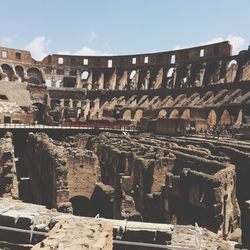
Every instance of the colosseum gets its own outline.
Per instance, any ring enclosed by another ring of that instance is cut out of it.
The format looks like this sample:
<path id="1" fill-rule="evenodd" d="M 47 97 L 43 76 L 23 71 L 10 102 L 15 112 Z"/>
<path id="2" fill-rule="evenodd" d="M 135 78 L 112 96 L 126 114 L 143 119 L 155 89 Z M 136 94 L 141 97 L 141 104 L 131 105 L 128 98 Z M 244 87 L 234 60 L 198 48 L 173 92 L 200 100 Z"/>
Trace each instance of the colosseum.
<path id="1" fill-rule="evenodd" d="M 232 56 L 232 47 L 227 41 L 198 47 L 165 52 L 119 56 L 84 56 L 53 54 L 47 56 L 41 61 L 35 61 L 29 51 L 0 47 L 0 129 L 1 133 L 0 148 L 0 246 L 4 249 L 154 249 L 250 249 L 250 57 L 250 47 Z"/>

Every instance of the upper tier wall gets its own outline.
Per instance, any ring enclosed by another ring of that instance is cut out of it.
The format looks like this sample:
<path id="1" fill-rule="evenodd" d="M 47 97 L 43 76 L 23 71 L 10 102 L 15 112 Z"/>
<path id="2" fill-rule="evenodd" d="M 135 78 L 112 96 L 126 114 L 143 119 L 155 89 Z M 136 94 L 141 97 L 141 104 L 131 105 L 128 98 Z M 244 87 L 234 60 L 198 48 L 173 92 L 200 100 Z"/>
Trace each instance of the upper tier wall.
<path id="1" fill-rule="evenodd" d="M 59 55 L 57 54 L 49 55 L 40 62 L 33 59 L 30 52 L 22 50 L 0 47 L 0 61 L 10 62 L 11 61 L 16 63 L 25 64 L 35 64 L 43 66 L 60 65 L 72 67 L 80 66 L 80 67 L 84 66 L 87 68 L 105 68 L 124 67 L 141 66 L 146 64 L 151 66 L 153 65 L 172 64 L 179 63 L 187 61 L 193 61 L 203 59 L 207 59 L 211 58 L 218 57 L 230 56 L 232 50 L 231 46 L 228 41 L 219 43 L 191 48 L 165 52 L 153 53 L 131 55 L 117 56 L 87 56 L 65 55 Z"/>

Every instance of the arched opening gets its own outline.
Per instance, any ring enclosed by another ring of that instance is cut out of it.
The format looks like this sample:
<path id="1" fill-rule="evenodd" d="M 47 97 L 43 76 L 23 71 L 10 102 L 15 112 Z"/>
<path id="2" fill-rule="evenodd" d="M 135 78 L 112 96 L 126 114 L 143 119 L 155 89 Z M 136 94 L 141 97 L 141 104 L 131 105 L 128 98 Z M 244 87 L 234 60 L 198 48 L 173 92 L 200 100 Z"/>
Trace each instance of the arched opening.
<path id="1" fill-rule="evenodd" d="M 235 59 L 230 61 L 227 63 L 227 70 L 231 68 L 233 65 L 237 65 L 237 61 Z"/>
<path id="2" fill-rule="evenodd" d="M 123 119 L 127 120 L 131 120 L 131 110 L 127 110 L 125 111 L 124 111 L 123 115 Z"/>
<path id="3" fill-rule="evenodd" d="M 41 84 L 43 82 L 42 75 L 42 74 L 39 69 L 35 68 L 29 68 L 27 71 L 27 72 L 29 79 L 29 83 L 37 84 Z"/>
<path id="4" fill-rule="evenodd" d="M 171 89 L 173 86 L 172 78 L 175 68 L 173 67 L 169 69 L 168 70 L 166 76 L 166 88 Z"/>
<path id="5" fill-rule="evenodd" d="M 188 109 L 184 110 L 184 112 L 182 114 L 181 118 L 188 120 L 190 120 L 190 111 L 191 110 Z"/>
<path id="6" fill-rule="evenodd" d="M 33 106 L 34 110 L 33 111 L 33 117 L 34 121 L 40 124 L 43 124 L 45 120 L 45 106 L 41 103 L 34 103 Z"/>
<path id="7" fill-rule="evenodd" d="M 61 87 L 62 83 L 62 80 L 57 80 L 56 83 L 56 87 Z"/>
<path id="8" fill-rule="evenodd" d="M 217 121 L 216 123 L 217 119 L 217 116 L 215 111 L 213 110 L 211 110 L 208 115 L 207 122 L 210 127 L 214 126 L 215 124 L 216 126 Z"/>
<path id="9" fill-rule="evenodd" d="M 86 81 L 88 79 L 89 73 L 88 71 L 83 71 L 81 75 L 81 79 L 84 81 Z"/>
<path id="10" fill-rule="evenodd" d="M 171 78 L 174 72 L 174 67 L 170 68 L 167 72 L 167 77 L 169 78 L 170 76 Z"/>
<path id="11" fill-rule="evenodd" d="M 191 82 L 193 86 L 197 87 L 201 87 L 203 84 L 203 80 L 205 72 L 205 63 L 194 63 L 192 64 L 190 79 L 190 84 Z"/>
<path id="12" fill-rule="evenodd" d="M 143 114 L 143 110 L 139 109 L 135 112 L 134 119 L 134 120 L 139 122 Z"/>
<path id="13" fill-rule="evenodd" d="M 219 62 L 210 62 L 206 64 L 205 70 L 205 74 L 203 84 L 206 86 L 212 84 L 216 84 L 218 81 L 218 71 L 216 75 L 216 72 L 218 69 L 219 71 Z"/>
<path id="14" fill-rule="evenodd" d="M 59 106 L 60 106 L 60 99 L 51 99 L 50 105 L 52 110 Z"/>
<path id="15" fill-rule="evenodd" d="M 182 88 L 183 87 L 187 87 L 187 77 L 186 76 L 181 79 L 181 83 L 180 87 Z"/>
<path id="16" fill-rule="evenodd" d="M 15 67 L 15 70 L 18 77 L 18 81 L 21 82 L 24 80 L 24 70 L 22 66 L 18 65 Z"/>
<path id="17" fill-rule="evenodd" d="M 169 118 L 178 118 L 179 112 L 177 109 L 176 109 L 172 110 L 172 112 L 170 114 Z"/>
<path id="18" fill-rule="evenodd" d="M 71 202 L 73 210 L 73 214 L 77 216 L 89 216 L 90 210 L 90 203 L 89 199 L 83 196 L 73 196 L 69 201 Z"/>
<path id="19" fill-rule="evenodd" d="M 224 110 L 221 116 L 220 120 L 220 124 L 223 125 L 227 124 L 231 124 L 231 119 L 230 114 L 228 110 Z"/>
<path id="20" fill-rule="evenodd" d="M 2 64 L 1 66 L 2 70 L 5 75 L 3 78 L 3 80 L 12 81 L 13 81 L 14 76 L 14 72 L 12 68 L 7 64 Z"/>
<path id="21" fill-rule="evenodd" d="M 227 63 L 226 72 L 226 82 L 234 82 L 237 72 L 238 68 L 238 64 L 236 60 L 231 60 L 231 61 Z"/>
<path id="22" fill-rule="evenodd" d="M 76 108 L 81 107 L 81 102 L 78 101 L 80 100 L 73 100 L 73 108 Z"/>
<path id="23" fill-rule="evenodd" d="M 239 112 L 235 122 L 235 126 L 236 125 L 240 126 L 243 122 L 243 112 L 242 108 Z"/>
<path id="24" fill-rule="evenodd" d="M 161 109 L 163 110 L 160 110 L 158 114 L 158 118 L 165 118 L 167 114 L 166 110 L 165 109 Z"/>
<path id="25" fill-rule="evenodd" d="M 130 74 L 130 75 L 129 79 L 132 80 L 136 74 L 136 70 L 133 70 Z"/>
<path id="26" fill-rule="evenodd" d="M 50 79 L 46 79 L 45 82 L 45 83 L 47 87 L 51 87 L 52 85 L 52 81 Z"/>

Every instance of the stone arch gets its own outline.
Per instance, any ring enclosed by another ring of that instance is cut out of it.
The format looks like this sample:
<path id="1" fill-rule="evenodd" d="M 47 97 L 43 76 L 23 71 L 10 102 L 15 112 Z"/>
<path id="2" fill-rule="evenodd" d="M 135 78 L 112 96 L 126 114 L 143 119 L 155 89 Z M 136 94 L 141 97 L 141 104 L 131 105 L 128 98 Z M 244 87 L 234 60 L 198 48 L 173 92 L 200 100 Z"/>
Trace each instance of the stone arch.
<path id="1" fill-rule="evenodd" d="M 45 82 L 46 86 L 48 87 L 52 87 L 52 81 L 50 79 L 46 79 Z"/>
<path id="2" fill-rule="evenodd" d="M 169 118 L 178 118 L 179 114 L 179 111 L 177 109 L 173 109 L 175 110 L 172 110 L 169 116 Z"/>
<path id="3" fill-rule="evenodd" d="M 234 59 L 230 61 L 229 61 L 226 66 L 226 73 L 225 82 L 234 82 L 235 79 L 237 74 L 238 68 L 238 64 L 236 60 Z"/>
<path id="4" fill-rule="evenodd" d="M 5 63 L 6 64 L 2 64 L 1 67 L 4 74 L 5 75 L 1 78 L 4 80 L 13 81 L 14 79 L 14 72 L 11 66 L 10 65 Z"/>
<path id="5" fill-rule="evenodd" d="M 167 78 L 172 77 L 173 74 L 175 69 L 176 68 L 172 67 L 168 69 L 166 76 Z"/>
<path id="6" fill-rule="evenodd" d="M 175 69 L 176 68 L 172 67 L 168 69 L 166 75 L 166 81 L 165 85 L 166 83 L 166 88 L 170 89 L 173 88 L 173 75 L 175 71 Z"/>
<path id="7" fill-rule="evenodd" d="M 90 203 L 89 199 L 83 196 L 80 195 L 72 197 L 69 201 L 71 202 L 73 210 L 73 214 L 79 216 L 89 216 L 90 212 Z"/>
<path id="8" fill-rule="evenodd" d="M 173 102 L 172 105 L 175 106 L 177 105 L 180 106 L 184 104 L 186 102 L 187 98 L 186 94 L 181 94 L 177 96 Z"/>
<path id="9" fill-rule="evenodd" d="M 227 70 L 230 69 L 230 68 L 233 64 L 238 65 L 237 61 L 234 59 L 233 59 L 227 63 L 226 68 Z"/>
<path id="10" fill-rule="evenodd" d="M 184 76 L 181 80 L 180 88 L 181 87 L 182 88 L 183 87 L 187 87 L 186 84 L 187 86 L 187 82 L 188 80 L 186 76 Z"/>
<path id="11" fill-rule="evenodd" d="M 181 118 L 188 120 L 190 120 L 190 109 L 185 109 L 187 110 L 184 110 L 181 116 Z"/>
<path id="12" fill-rule="evenodd" d="M 137 70 L 132 70 L 129 75 L 128 88 L 128 89 L 133 90 L 137 89 L 138 87 L 139 71 Z"/>
<path id="13" fill-rule="evenodd" d="M 217 116 L 216 112 L 212 109 L 209 113 L 207 119 L 207 121 L 208 125 L 212 127 L 213 126 L 217 124 Z"/>
<path id="14" fill-rule="evenodd" d="M 57 87 L 61 87 L 62 83 L 62 80 L 57 80 L 55 86 Z"/>
<path id="15" fill-rule="evenodd" d="M 132 110 L 128 109 L 124 111 L 123 115 L 123 119 L 127 120 L 131 120 L 131 111 Z"/>
<path id="16" fill-rule="evenodd" d="M 200 94 L 196 92 L 194 93 L 189 97 L 185 103 L 186 107 L 187 106 L 191 105 L 189 106 L 195 106 L 193 105 L 200 101 L 201 97 L 200 99 Z"/>
<path id="17" fill-rule="evenodd" d="M 249 60 L 243 65 L 242 66 L 240 72 L 240 79 L 238 80 L 242 81 L 246 81 L 250 80 L 250 60 Z"/>
<path id="18" fill-rule="evenodd" d="M 143 110 L 142 109 L 138 109 L 138 111 L 137 109 L 134 115 L 134 120 L 138 122 L 139 122 L 141 118 L 143 115 Z"/>
<path id="19" fill-rule="evenodd" d="M 165 109 L 161 109 L 158 114 L 158 118 L 165 118 L 167 114 L 167 111 Z"/>
<path id="20" fill-rule="evenodd" d="M 206 63 L 202 62 L 204 63 L 200 63 L 194 64 L 192 66 L 191 81 L 195 87 L 201 87 L 203 85 L 203 81 L 205 73 Z"/>
<path id="21" fill-rule="evenodd" d="M 132 70 L 130 73 L 129 78 L 131 81 L 135 76 L 137 72 L 135 71 L 137 70 Z"/>
<path id="22" fill-rule="evenodd" d="M 220 124 L 222 125 L 227 124 L 231 124 L 231 117 L 229 111 L 226 109 L 225 109 L 222 114 L 220 118 Z"/>
<path id="23" fill-rule="evenodd" d="M 15 70 L 18 77 L 18 81 L 20 82 L 24 81 L 24 68 L 22 66 L 18 65 L 15 67 Z"/>
<path id="24" fill-rule="evenodd" d="M 80 104 L 79 106 L 79 100 L 73 100 L 73 108 L 77 108 L 81 106 Z"/>
<path id="25" fill-rule="evenodd" d="M 216 84 L 219 82 L 220 78 L 221 62 L 222 61 L 218 61 L 214 62 L 211 62 L 207 64 L 205 70 L 205 75 L 204 80 L 205 85 Z"/>
<path id="26" fill-rule="evenodd" d="M 56 106 L 60 106 L 60 99 L 51 99 L 50 105 L 52 110 L 56 108 Z"/>
<path id="27" fill-rule="evenodd" d="M 238 114 L 236 118 L 235 125 L 241 125 L 243 122 L 244 113 L 243 115 L 243 109 L 241 109 Z"/>
<path id="28" fill-rule="evenodd" d="M 40 84 L 43 82 L 43 79 L 41 71 L 38 68 L 32 67 L 27 70 L 27 74 L 29 78 L 29 83 Z"/>
<path id="29" fill-rule="evenodd" d="M 87 81 L 87 80 L 89 76 L 89 72 L 86 70 L 82 72 L 81 77 L 81 78 L 83 81 Z"/>

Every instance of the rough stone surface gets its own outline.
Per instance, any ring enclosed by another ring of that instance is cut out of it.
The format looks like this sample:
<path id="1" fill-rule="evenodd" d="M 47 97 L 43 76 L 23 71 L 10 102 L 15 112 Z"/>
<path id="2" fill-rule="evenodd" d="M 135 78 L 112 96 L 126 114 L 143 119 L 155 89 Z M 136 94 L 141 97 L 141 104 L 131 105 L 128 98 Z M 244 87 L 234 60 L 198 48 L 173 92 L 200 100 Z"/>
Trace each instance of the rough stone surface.
<path id="1" fill-rule="evenodd" d="M 59 221 L 49 233 L 48 237 L 40 243 L 39 243 L 31 249 L 36 250 L 40 249 L 49 250 L 63 249 L 80 250 L 90 249 L 93 250 L 109 250 L 113 248 L 112 232 L 113 228 L 112 223 L 108 222 L 101 221 L 97 219 L 72 219 L 73 218 Z"/>

